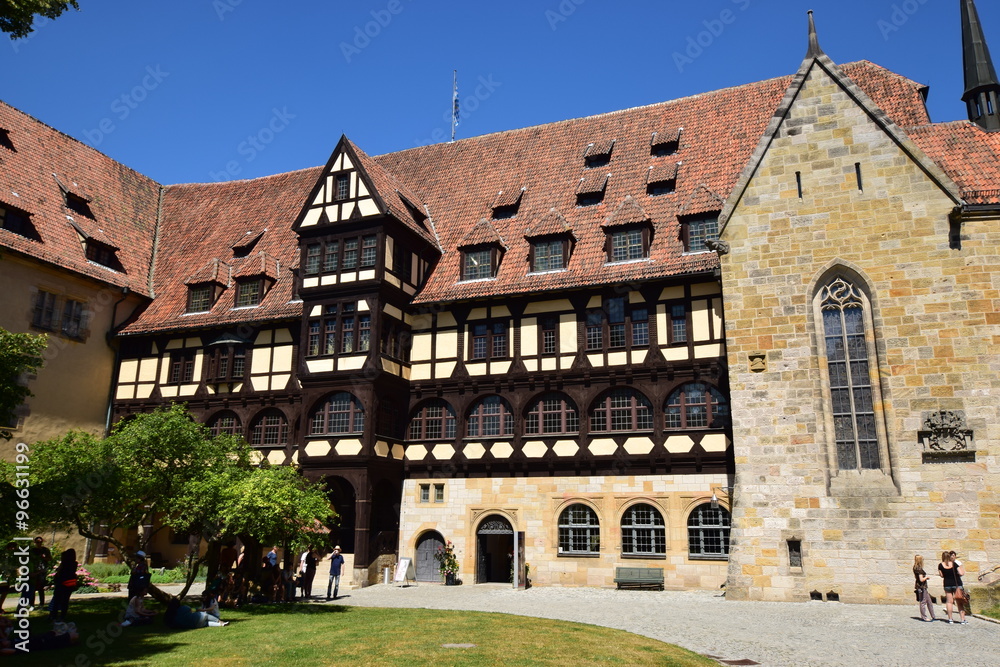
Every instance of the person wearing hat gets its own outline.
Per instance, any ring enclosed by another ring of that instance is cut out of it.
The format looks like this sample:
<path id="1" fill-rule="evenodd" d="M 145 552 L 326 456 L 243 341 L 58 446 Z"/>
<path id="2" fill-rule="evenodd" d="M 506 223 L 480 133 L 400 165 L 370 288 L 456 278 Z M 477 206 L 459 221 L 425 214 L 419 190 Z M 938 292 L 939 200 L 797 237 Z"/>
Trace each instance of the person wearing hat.
<path id="1" fill-rule="evenodd" d="M 151 575 L 146 560 L 146 555 L 144 551 L 138 550 L 135 555 L 137 562 L 131 571 L 128 583 L 128 598 L 130 600 L 143 591 L 148 588 L 151 583 Z"/>
<path id="2" fill-rule="evenodd" d="M 344 558 L 341 554 L 341 549 L 339 545 L 334 547 L 333 553 L 331 557 L 330 570 L 328 588 L 326 599 L 330 601 L 332 589 L 332 599 L 336 600 L 338 596 L 339 586 L 342 568 L 345 562 Z"/>

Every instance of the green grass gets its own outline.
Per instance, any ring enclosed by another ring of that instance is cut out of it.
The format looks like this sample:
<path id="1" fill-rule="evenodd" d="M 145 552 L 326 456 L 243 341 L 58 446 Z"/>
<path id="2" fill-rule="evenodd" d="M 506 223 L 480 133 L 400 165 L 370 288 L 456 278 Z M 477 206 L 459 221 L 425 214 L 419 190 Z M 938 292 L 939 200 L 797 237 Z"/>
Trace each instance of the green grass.
<path id="1" fill-rule="evenodd" d="M 81 641 L 76 647 L 31 654 L 32 667 L 61 665 L 182 666 L 232 666 L 276 664 L 286 667 L 318 667 L 324 665 L 573 665 L 583 663 L 609 665 L 717 665 L 714 661 L 671 645 L 626 632 L 595 626 L 502 614 L 414 609 L 389 609 L 310 604 L 255 606 L 222 613 L 231 623 L 227 627 L 179 631 L 165 628 L 159 616 L 153 626 L 120 629 L 116 624 L 124 605 L 123 598 L 70 601 L 70 619 L 77 623 Z M 39 615 L 31 620 L 36 630 L 48 630 L 49 622 Z M 473 648 L 442 648 L 442 644 L 476 644 Z"/>
<path id="2" fill-rule="evenodd" d="M 986 616 L 1000 620 L 1000 605 L 997 605 L 990 608 L 984 609 L 981 613 Z"/>

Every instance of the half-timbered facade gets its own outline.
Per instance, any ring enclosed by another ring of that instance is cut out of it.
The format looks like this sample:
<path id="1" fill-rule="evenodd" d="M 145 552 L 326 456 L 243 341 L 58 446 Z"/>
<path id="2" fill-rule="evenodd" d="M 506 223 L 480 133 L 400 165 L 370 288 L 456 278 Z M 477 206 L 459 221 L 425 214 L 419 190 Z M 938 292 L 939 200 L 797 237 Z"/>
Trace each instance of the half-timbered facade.
<path id="1" fill-rule="evenodd" d="M 884 254 L 902 249 L 905 222 L 915 218 L 946 233 L 897 269 L 921 278 L 943 254 L 960 252 L 962 234 L 979 234 L 965 252 L 996 257 L 987 229 L 996 218 L 999 170 L 984 105 L 1000 85 L 986 75 L 968 85 L 970 105 L 983 119 L 932 125 L 924 107 L 925 87 L 866 61 L 836 66 L 814 45 L 800 73 L 673 101 L 372 157 L 343 136 L 323 167 L 246 181 L 161 187 L 149 305 L 117 330 L 117 378 L 111 410 L 115 419 L 181 400 L 215 432 L 241 433 L 269 464 L 298 466 L 307 477 L 325 480 L 341 520 L 331 536 L 351 556 L 357 583 L 376 581 L 382 567 L 401 555 L 414 558 L 418 580 L 438 581 L 436 547 L 453 542 L 466 583 L 511 581 L 515 545 L 535 584 L 611 586 L 617 566 L 663 567 L 667 586 L 715 588 L 728 581 L 734 596 L 801 599 L 819 585 L 864 600 L 871 582 L 837 574 L 852 557 L 836 545 L 882 544 L 877 521 L 851 533 L 860 497 L 895 495 L 917 471 L 899 466 L 913 454 L 901 443 L 918 429 L 918 411 L 961 410 L 962 400 L 899 402 L 908 387 L 924 382 L 912 368 L 930 343 L 884 336 L 900 290 L 931 289 L 887 274 L 875 290 L 863 278 Z M 996 545 L 981 503 L 969 497 L 955 544 L 981 554 Z M 973 495 L 995 489 L 997 437 L 977 425 Z M 857 248 L 846 247 L 878 205 L 899 203 L 908 212 Z M 855 335 L 822 346 L 822 355 L 797 338 L 834 317 Z M 954 469 L 940 466 L 920 479 L 934 489 L 910 520 L 934 514 L 926 505 L 953 488 Z M 910 550 L 938 551 L 951 538 L 938 527 L 895 545 L 886 561 Z M 974 374 L 978 425 L 988 421 L 986 403 L 1000 404 L 995 384 Z M 970 287 L 965 300 L 982 306 L 992 298 L 989 279 Z M 865 404 L 821 408 L 847 390 L 869 398 Z M 848 442 L 842 427 L 847 417 L 872 428 Z M 964 330 L 987 352 L 989 334 L 977 325 Z M 911 505 L 903 499 L 879 505 L 886 517 Z M 946 360 L 961 378 L 967 354 Z M 904 149 L 888 157 L 879 153 L 888 143 Z M 932 462 L 970 462 L 931 454 Z"/>

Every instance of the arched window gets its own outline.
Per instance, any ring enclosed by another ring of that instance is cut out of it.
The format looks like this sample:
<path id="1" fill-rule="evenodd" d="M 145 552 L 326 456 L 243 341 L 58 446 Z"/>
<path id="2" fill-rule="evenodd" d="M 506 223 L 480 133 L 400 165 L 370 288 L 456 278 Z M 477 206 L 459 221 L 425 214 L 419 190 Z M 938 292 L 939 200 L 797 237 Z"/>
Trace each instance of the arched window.
<path id="1" fill-rule="evenodd" d="M 453 439 L 456 434 L 456 417 L 455 412 L 451 405 L 442 399 L 435 399 L 425 403 L 413 414 L 409 423 L 408 439 L 413 440 L 440 439 L 440 438 Z"/>
<path id="2" fill-rule="evenodd" d="M 869 363 L 869 348 L 866 332 L 866 300 L 860 290 L 850 280 L 838 275 L 821 287 L 817 297 L 821 314 L 838 465 L 841 470 L 876 469 L 880 468 L 879 440 L 874 406 L 872 374 Z"/>
<path id="3" fill-rule="evenodd" d="M 726 559 L 729 553 L 731 517 L 729 511 L 721 507 L 713 508 L 710 502 L 697 507 L 691 512 L 688 521 L 689 556 L 693 558 L 706 559 Z"/>
<path id="4" fill-rule="evenodd" d="M 722 393 L 715 388 L 703 383 L 687 383 L 676 389 L 668 398 L 665 411 L 665 429 L 694 428 L 724 428 L 729 422 L 729 405 Z"/>
<path id="5" fill-rule="evenodd" d="M 509 404 L 498 395 L 484 397 L 474 404 L 469 413 L 467 424 L 467 436 L 472 437 L 506 436 L 513 435 L 513 415 Z"/>
<path id="6" fill-rule="evenodd" d="M 525 432 L 529 434 L 556 434 L 577 433 L 579 429 L 579 415 L 575 404 L 566 395 L 556 392 L 549 392 L 538 397 L 530 406 L 526 415 Z"/>
<path id="7" fill-rule="evenodd" d="M 338 392 L 333 394 L 323 403 L 319 406 L 313 416 L 311 434 L 314 435 L 352 433 L 361 433 L 364 429 L 365 417 L 363 409 L 359 400 L 348 392 Z"/>
<path id="8" fill-rule="evenodd" d="M 591 413 L 591 432 L 608 432 L 650 430 L 653 426 L 652 407 L 648 399 L 640 393 L 632 389 L 626 388 L 618 388 L 607 393 L 592 406 Z"/>
<path id="9" fill-rule="evenodd" d="M 215 414 L 208 423 L 208 427 L 213 437 L 225 434 L 232 435 L 240 434 L 241 430 L 241 423 L 237 415 L 232 412 L 226 411 Z"/>
<path id="10" fill-rule="evenodd" d="M 600 534 L 599 521 L 596 513 L 589 506 L 577 503 L 569 506 L 560 514 L 558 525 L 559 541 L 559 553 L 570 555 L 596 555 L 600 553 Z"/>
<path id="11" fill-rule="evenodd" d="M 257 416 L 250 427 L 250 444 L 254 446 L 284 446 L 288 444 L 289 432 L 288 420 L 280 410 L 272 408 L 264 411 Z"/>
<path id="12" fill-rule="evenodd" d="M 665 555 L 666 551 L 665 532 L 665 524 L 662 514 L 655 508 L 648 504 L 636 504 L 629 508 L 622 517 L 621 525 L 622 537 L 622 553 L 627 555 L 648 556 L 656 556 Z"/>

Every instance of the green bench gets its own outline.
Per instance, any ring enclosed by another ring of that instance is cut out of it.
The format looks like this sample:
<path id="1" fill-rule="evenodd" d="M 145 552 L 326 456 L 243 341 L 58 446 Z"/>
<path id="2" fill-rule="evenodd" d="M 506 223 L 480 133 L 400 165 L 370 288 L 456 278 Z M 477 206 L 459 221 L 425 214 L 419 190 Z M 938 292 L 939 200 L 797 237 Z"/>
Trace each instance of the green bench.
<path id="1" fill-rule="evenodd" d="M 664 590 L 664 577 L 662 568 L 617 567 L 614 580 L 618 589 L 627 588 L 638 588 L 653 587 L 658 590 Z"/>

